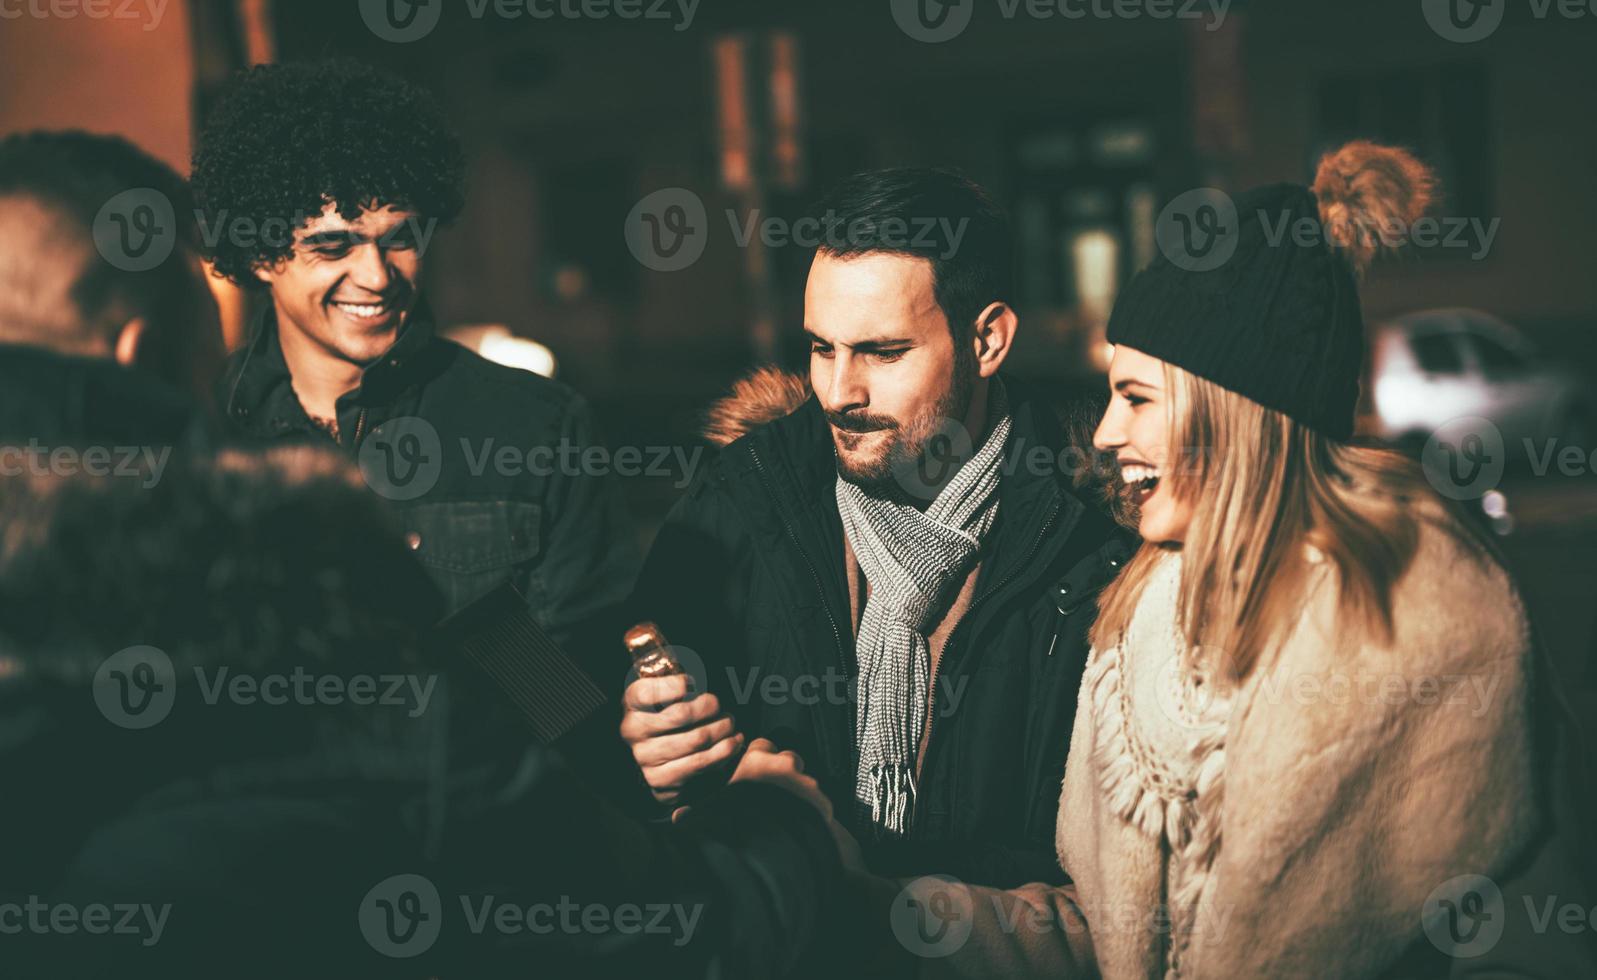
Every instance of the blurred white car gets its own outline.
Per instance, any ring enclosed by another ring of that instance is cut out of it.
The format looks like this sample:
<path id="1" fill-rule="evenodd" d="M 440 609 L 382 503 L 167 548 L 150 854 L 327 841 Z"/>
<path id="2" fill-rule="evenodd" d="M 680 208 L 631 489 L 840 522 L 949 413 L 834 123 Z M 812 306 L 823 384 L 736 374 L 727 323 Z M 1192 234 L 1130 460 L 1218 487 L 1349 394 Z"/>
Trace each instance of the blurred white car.
<path id="1" fill-rule="evenodd" d="M 1528 439 L 1538 452 L 1550 440 L 1590 448 L 1590 408 L 1583 379 L 1575 372 L 1541 359 L 1520 332 L 1489 313 L 1468 309 L 1438 309 L 1413 313 L 1376 325 L 1372 342 L 1369 433 L 1401 444 L 1421 443 L 1450 421 L 1467 416 L 1485 417 L 1498 428 L 1511 457 L 1524 458 Z"/>

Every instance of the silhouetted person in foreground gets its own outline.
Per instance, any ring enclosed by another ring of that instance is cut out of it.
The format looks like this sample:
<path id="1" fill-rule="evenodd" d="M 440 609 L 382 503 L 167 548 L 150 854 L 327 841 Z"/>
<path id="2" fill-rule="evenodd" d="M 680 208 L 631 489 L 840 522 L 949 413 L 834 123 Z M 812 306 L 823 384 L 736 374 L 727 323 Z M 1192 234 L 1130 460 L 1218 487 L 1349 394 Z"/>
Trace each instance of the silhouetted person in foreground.
<path id="1" fill-rule="evenodd" d="M 589 794 L 551 749 L 498 736 L 510 728 L 480 716 L 512 709 L 427 641 L 441 601 L 357 476 L 331 453 L 305 447 L 176 466 L 148 489 L 128 481 L 47 478 L 18 481 L 0 501 L 0 776 L 9 802 L 0 814 L 1 961 L 4 976 L 329 977 L 533 976 L 600 971 L 612 976 L 780 976 L 814 940 L 841 877 L 824 798 L 791 758 L 755 745 L 733 783 L 676 826 L 632 823 Z"/>

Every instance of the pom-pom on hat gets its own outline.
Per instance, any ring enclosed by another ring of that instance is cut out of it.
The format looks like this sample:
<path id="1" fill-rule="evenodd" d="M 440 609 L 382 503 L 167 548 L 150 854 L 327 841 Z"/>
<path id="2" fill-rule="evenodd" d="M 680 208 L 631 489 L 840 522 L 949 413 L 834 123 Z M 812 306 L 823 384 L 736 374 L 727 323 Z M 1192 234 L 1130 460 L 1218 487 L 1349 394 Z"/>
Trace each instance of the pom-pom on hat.
<path id="1" fill-rule="evenodd" d="M 1364 354 L 1364 329 L 1356 280 L 1377 254 L 1400 246 L 1434 199 L 1435 183 L 1430 171 L 1407 151 L 1360 141 L 1346 145 L 1321 159 L 1313 188 L 1292 184 L 1264 186 L 1230 199 L 1198 201 L 1202 213 L 1175 215 L 1185 234 L 1161 239 L 1160 255 L 1127 285 L 1111 314 L 1107 339 L 1168 362 L 1273 409 L 1332 438 L 1346 441 L 1352 435 Z M 1202 254 L 1192 247 L 1202 238 Z"/>

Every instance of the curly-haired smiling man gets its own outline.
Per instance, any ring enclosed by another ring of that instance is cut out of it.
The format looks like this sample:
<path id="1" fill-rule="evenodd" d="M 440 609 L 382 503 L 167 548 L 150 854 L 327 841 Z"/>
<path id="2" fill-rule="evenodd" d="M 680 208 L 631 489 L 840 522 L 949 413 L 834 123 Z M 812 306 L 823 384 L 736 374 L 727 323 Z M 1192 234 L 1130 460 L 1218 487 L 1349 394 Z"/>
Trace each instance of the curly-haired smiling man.
<path id="1" fill-rule="evenodd" d="M 357 64 L 337 61 L 256 68 L 241 77 L 210 118 L 195 153 L 193 181 L 205 244 L 218 274 L 270 296 L 245 348 L 234 356 L 219 392 L 222 412 L 238 433 L 258 439 L 327 438 L 364 461 L 398 453 L 404 467 L 425 469 L 425 484 L 374 484 L 400 508 L 410 546 L 439 582 L 453 612 L 504 584 L 513 583 L 556 639 L 574 649 L 602 625 L 633 576 L 632 540 L 617 494 L 598 474 L 482 465 L 511 446 L 525 459 L 538 446 L 587 447 L 595 438 L 586 404 L 566 387 L 527 372 L 501 367 L 436 337 L 420 285 L 433 230 L 457 217 L 463 205 L 463 160 L 459 144 L 430 98 L 409 84 Z M 426 435 L 420 440 L 393 437 L 396 430 Z"/>

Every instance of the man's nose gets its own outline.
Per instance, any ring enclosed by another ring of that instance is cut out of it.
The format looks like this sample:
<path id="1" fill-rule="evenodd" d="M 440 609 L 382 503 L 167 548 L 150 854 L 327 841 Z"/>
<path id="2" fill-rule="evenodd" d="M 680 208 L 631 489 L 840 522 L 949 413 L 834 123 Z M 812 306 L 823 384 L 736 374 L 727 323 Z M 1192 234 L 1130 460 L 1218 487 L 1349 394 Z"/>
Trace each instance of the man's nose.
<path id="1" fill-rule="evenodd" d="M 824 377 L 824 390 L 820 393 L 823 405 L 827 410 L 840 413 L 867 407 L 870 402 L 867 386 L 864 382 L 863 373 L 854 364 L 852 358 L 839 351 L 830 363 Z"/>
<path id="2" fill-rule="evenodd" d="M 366 243 L 355 249 L 351 256 L 350 280 L 359 287 L 372 293 L 383 293 L 387 291 L 393 279 L 393 271 L 390 266 L 383 248 L 377 243 Z"/>

